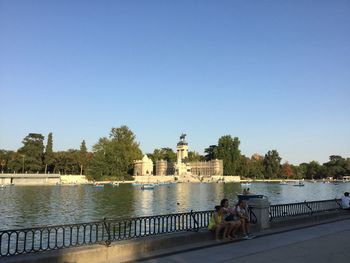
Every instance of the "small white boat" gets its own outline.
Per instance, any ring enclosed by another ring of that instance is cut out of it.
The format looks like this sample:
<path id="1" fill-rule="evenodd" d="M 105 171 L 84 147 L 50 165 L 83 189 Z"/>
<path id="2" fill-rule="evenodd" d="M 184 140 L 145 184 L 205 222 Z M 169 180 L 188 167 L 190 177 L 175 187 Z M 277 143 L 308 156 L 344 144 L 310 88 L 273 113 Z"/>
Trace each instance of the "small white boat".
<path id="1" fill-rule="evenodd" d="M 112 185 L 114 187 L 118 187 L 119 186 L 119 182 L 113 182 Z"/>
<path id="2" fill-rule="evenodd" d="M 297 182 L 299 183 L 292 185 L 295 186 L 300 187 L 304 186 L 304 183 L 301 181 Z"/>
<path id="3" fill-rule="evenodd" d="M 93 186 L 93 187 L 98 188 L 102 188 L 105 186 L 103 184 L 95 183 Z"/>
<path id="4" fill-rule="evenodd" d="M 155 187 L 155 185 L 153 184 L 143 184 L 141 187 L 142 190 L 153 190 Z"/>
<path id="5" fill-rule="evenodd" d="M 287 185 L 288 183 L 284 181 L 282 181 L 278 184 L 283 185 Z"/>
<path id="6" fill-rule="evenodd" d="M 171 182 L 165 182 L 157 184 L 160 186 L 165 185 L 170 185 L 174 183 Z"/>
<path id="7" fill-rule="evenodd" d="M 136 182 L 132 183 L 133 186 L 141 186 L 143 184 Z"/>
<path id="8" fill-rule="evenodd" d="M 241 183 L 241 186 L 250 186 L 252 184 L 250 183 Z"/>

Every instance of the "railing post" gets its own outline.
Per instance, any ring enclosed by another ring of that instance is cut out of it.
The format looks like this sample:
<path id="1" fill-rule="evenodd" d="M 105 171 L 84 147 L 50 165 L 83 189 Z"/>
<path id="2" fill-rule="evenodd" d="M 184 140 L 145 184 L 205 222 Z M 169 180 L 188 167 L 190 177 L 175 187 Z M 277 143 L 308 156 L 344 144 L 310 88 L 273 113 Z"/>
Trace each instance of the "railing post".
<path id="1" fill-rule="evenodd" d="M 256 226 L 258 231 L 265 229 L 270 227 L 269 210 L 270 204 L 267 197 L 262 197 L 264 198 L 250 198 L 248 202 L 249 203 L 249 207 L 252 211 L 254 214 L 256 218 Z"/>
<path id="2" fill-rule="evenodd" d="M 198 232 L 199 230 L 199 226 L 198 222 L 195 217 L 195 213 L 194 215 L 193 210 L 191 210 L 190 213 L 190 220 L 194 219 L 193 220 L 193 229 L 192 227 L 192 223 L 190 223 L 190 229 L 187 230 L 189 231 L 193 231 Z"/>
<path id="3" fill-rule="evenodd" d="M 312 209 L 309 205 L 307 201 L 305 199 L 304 204 L 310 211 L 310 215 L 314 214 L 313 213 L 313 210 Z"/>
<path id="4" fill-rule="evenodd" d="M 338 206 L 339 209 L 342 209 L 342 206 L 340 201 L 338 200 L 340 199 L 335 198 L 335 202 Z"/>
<path id="5" fill-rule="evenodd" d="M 104 226 L 106 230 L 108 236 L 107 241 L 106 239 L 104 243 L 106 246 L 110 246 L 111 242 L 110 226 L 110 224 L 107 224 L 107 219 L 105 218 L 104 217 L 103 222 Z"/>

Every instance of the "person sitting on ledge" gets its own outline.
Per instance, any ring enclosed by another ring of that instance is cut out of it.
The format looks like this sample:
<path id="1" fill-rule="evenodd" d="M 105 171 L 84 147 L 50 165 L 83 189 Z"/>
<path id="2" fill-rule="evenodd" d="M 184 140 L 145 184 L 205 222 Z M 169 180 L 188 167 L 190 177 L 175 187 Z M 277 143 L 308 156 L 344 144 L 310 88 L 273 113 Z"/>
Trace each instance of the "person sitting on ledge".
<path id="1" fill-rule="evenodd" d="M 251 239 L 255 236 L 250 233 L 250 222 L 246 208 L 247 206 L 246 200 L 239 200 L 238 204 L 235 206 L 235 210 L 240 219 L 241 223 L 242 230 L 243 234 L 243 239 Z"/>
<path id="2" fill-rule="evenodd" d="M 224 230 L 223 231 L 223 240 L 225 240 L 227 235 L 228 230 L 230 225 L 225 223 L 223 219 L 224 214 L 223 213 L 223 209 L 222 207 L 217 205 L 216 207 L 215 205 L 215 211 L 209 222 L 208 226 L 208 230 L 213 231 L 215 236 L 215 240 L 218 241 L 220 241 L 219 236 L 220 231 Z"/>
<path id="3" fill-rule="evenodd" d="M 350 210 L 350 201 L 349 192 L 345 192 L 341 199 L 341 203 L 342 209 L 346 210 Z"/>
<path id="4" fill-rule="evenodd" d="M 241 224 L 241 223 L 240 219 L 236 213 L 234 208 L 230 208 L 228 199 L 225 198 L 221 200 L 221 207 L 223 208 L 224 216 L 224 221 L 230 225 L 227 234 L 227 238 L 232 240 L 236 238 L 235 232 L 240 228 Z"/>

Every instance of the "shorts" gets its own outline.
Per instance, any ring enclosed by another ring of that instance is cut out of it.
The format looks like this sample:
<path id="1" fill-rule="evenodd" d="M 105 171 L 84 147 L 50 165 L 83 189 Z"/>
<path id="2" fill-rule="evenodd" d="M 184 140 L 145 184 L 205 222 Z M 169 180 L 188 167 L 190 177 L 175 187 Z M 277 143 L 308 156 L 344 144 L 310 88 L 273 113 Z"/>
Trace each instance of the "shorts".
<path id="1" fill-rule="evenodd" d="M 235 221 L 236 219 L 234 215 L 228 215 L 225 219 L 225 221 Z"/>

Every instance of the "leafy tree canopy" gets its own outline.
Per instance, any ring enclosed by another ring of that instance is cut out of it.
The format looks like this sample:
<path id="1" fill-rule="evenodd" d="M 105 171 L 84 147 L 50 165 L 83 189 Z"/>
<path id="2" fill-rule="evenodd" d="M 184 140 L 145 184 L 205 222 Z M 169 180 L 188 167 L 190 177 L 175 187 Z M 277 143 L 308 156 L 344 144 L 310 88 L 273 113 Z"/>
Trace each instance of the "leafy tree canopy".
<path id="1" fill-rule="evenodd" d="M 43 142 L 44 138 L 45 137 L 40 134 L 34 133 L 30 133 L 22 140 L 23 146 L 18 151 L 19 154 L 22 155 L 24 166 L 25 171 L 32 172 L 38 172 L 42 171 L 43 165 L 43 160 L 44 146 Z"/>
<path id="2" fill-rule="evenodd" d="M 211 145 L 203 151 L 206 153 L 205 158 L 208 161 L 215 159 L 217 159 L 218 154 L 217 151 L 217 145 Z"/>
<path id="3" fill-rule="evenodd" d="M 45 173 L 50 172 L 54 171 L 53 170 L 54 155 L 53 150 L 53 142 L 52 133 L 49 133 L 47 143 L 45 148 L 44 159 L 45 169 Z"/>
<path id="4" fill-rule="evenodd" d="M 103 176 L 112 176 L 121 178 L 125 178 L 128 174 L 132 174 L 133 164 L 134 160 L 142 158 L 142 153 L 137 142 L 135 141 L 136 137 L 132 131 L 126 126 L 122 126 L 118 128 L 112 128 L 109 138 L 104 137 L 99 139 L 99 142 L 93 146 L 94 157 L 92 158 L 89 173 L 93 178 L 97 179 Z"/>
<path id="5" fill-rule="evenodd" d="M 281 173 L 282 171 L 280 161 L 281 163 L 281 159 L 277 150 L 271 150 L 265 155 L 263 163 L 264 164 L 265 172 L 265 177 L 268 178 L 277 178 L 281 177 Z"/>
<path id="6" fill-rule="evenodd" d="M 241 154 L 239 148 L 240 142 L 237 136 L 233 138 L 230 135 L 226 135 L 219 138 L 218 145 L 216 149 L 217 153 L 217 158 L 223 160 L 224 171 L 224 175 L 238 175 L 241 158 Z"/>
<path id="7" fill-rule="evenodd" d="M 176 154 L 172 149 L 168 147 L 166 147 L 159 149 L 155 149 L 153 153 L 154 154 L 149 154 L 149 156 L 152 160 L 155 164 L 157 160 L 165 160 L 172 163 L 175 163 L 177 158 Z"/>
<path id="8" fill-rule="evenodd" d="M 189 151 L 188 154 L 188 162 L 201 161 L 205 161 L 205 157 L 194 151 Z"/>

